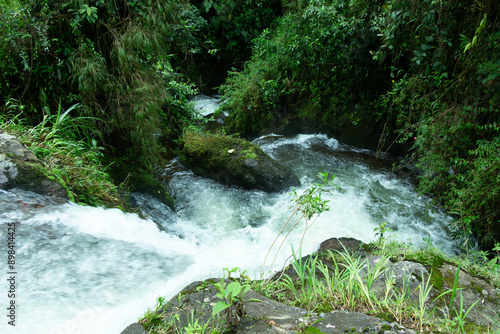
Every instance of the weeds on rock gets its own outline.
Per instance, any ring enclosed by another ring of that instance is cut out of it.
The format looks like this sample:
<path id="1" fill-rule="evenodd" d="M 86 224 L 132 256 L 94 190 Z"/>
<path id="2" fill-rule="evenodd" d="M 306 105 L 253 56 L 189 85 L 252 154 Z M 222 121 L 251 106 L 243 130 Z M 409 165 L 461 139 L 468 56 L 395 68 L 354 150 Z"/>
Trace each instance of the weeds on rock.
<path id="1" fill-rule="evenodd" d="M 235 281 L 228 283 L 225 280 L 225 275 L 219 282 L 211 284 L 219 291 L 216 296 L 222 300 L 213 305 L 212 314 L 214 316 L 220 313 L 225 315 L 227 324 L 233 326 L 237 326 L 243 319 L 245 315 L 244 304 L 250 302 L 259 302 L 262 300 L 256 299 L 249 299 L 245 301 L 243 300 L 243 296 L 249 291 L 251 286 L 250 283 L 242 283 Z M 232 270 L 228 270 L 228 278 L 230 278 L 232 273 L 239 267 Z"/>

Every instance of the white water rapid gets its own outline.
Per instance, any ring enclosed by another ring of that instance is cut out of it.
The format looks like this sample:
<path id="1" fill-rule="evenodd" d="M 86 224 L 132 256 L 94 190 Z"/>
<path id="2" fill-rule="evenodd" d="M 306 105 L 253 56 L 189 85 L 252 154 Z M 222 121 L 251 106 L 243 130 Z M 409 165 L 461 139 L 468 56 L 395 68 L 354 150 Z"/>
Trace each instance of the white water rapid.
<path id="1" fill-rule="evenodd" d="M 158 296 L 173 297 L 182 287 L 195 280 L 221 276 L 223 268 L 240 267 L 252 276 L 258 276 L 266 253 L 277 233 L 290 215 L 290 194 L 272 194 L 224 186 L 195 175 L 181 166 L 174 160 L 163 170 L 163 177 L 170 179 L 169 187 L 176 199 L 177 216 L 148 196 L 137 195 L 136 199 L 146 202 L 142 208 L 167 230 L 162 232 L 153 221 L 119 211 L 57 202 L 41 196 L 22 191 L 0 192 L 0 206 L 1 302 L 0 333 L 38 333 L 119 334 L 127 325 L 136 321 L 148 307 L 153 307 Z M 292 168 L 303 184 L 296 191 L 301 192 L 314 182 L 319 172 L 336 173 L 335 181 L 343 190 L 323 194 L 329 201 L 330 211 L 324 212 L 306 235 L 302 254 L 314 252 L 321 242 L 330 237 L 354 237 L 366 242 L 374 239 L 374 228 L 384 222 L 402 239 L 408 239 L 417 244 L 422 242 L 422 237 L 430 236 L 436 246 L 451 252 L 453 245 L 444 227 L 451 218 L 432 206 L 429 200 L 418 195 L 408 181 L 395 175 L 389 165 L 375 160 L 370 152 L 349 147 L 323 135 L 300 135 L 288 138 L 271 135 L 255 140 L 267 153 Z M 16 327 L 8 325 L 9 285 L 6 265 L 8 223 L 15 223 L 16 281 Z M 291 243 L 298 244 L 303 231 L 300 227 L 293 231 L 279 255 L 274 268 L 279 270 L 291 253 Z"/>

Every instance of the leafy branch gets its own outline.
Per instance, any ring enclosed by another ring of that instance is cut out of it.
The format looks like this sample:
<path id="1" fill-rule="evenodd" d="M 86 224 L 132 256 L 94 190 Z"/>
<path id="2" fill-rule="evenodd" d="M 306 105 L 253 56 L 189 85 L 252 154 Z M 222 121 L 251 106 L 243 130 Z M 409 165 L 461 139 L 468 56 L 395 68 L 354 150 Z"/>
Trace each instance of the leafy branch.
<path id="1" fill-rule="evenodd" d="M 276 237 L 266 254 L 262 268 L 262 273 L 264 272 L 265 264 L 268 256 L 271 250 L 280 236 L 296 214 L 300 216 L 299 217 L 287 233 L 279 246 L 273 261 L 269 267 L 272 267 L 283 244 L 293 229 L 298 225 L 300 221 L 304 220 L 304 231 L 298 249 L 300 249 L 306 232 L 315 222 L 321 213 L 329 210 L 327 203 L 330 201 L 322 199 L 322 195 L 323 191 L 329 192 L 329 190 L 324 190 L 325 187 L 330 185 L 335 187 L 340 190 L 339 186 L 333 183 L 333 181 L 335 174 L 330 178 L 327 172 L 323 173 L 319 173 L 318 176 L 323 183 L 314 183 L 300 195 L 297 192 L 295 188 L 293 188 L 292 197 L 291 201 L 295 203 L 290 207 L 295 209 Z"/>

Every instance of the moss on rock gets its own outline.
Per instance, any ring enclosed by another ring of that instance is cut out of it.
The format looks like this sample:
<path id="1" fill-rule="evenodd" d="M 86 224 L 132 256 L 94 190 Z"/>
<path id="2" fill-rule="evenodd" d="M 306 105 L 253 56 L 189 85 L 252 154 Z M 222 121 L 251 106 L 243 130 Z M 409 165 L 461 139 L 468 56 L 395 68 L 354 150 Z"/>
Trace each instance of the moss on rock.
<path id="1" fill-rule="evenodd" d="M 139 167 L 130 166 L 126 162 L 118 161 L 112 166 L 111 171 L 115 184 L 124 184 L 124 187 L 132 191 L 142 193 L 148 194 L 156 198 L 174 210 L 174 199 L 169 192 L 163 183 L 159 181 L 149 172 Z"/>
<path id="2" fill-rule="evenodd" d="M 146 173 L 132 173 L 129 180 L 135 191 L 148 194 L 161 200 L 165 204 L 169 206 L 174 211 L 174 199 L 163 184 L 154 178 L 152 174 Z"/>
<path id="3" fill-rule="evenodd" d="M 0 172 L 5 172 L 0 185 L 0 189 L 7 189 L 18 188 L 30 191 L 47 196 L 53 196 L 68 199 L 68 193 L 63 185 L 56 181 L 51 179 L 44 173 L 42 168 L 37 164 L 25 162 L 11 154 L 4 154 L 1 159 L 4 163 L 0 165 L 6 167 L 6 168 Z"/>
<path id="4" fill-rule="evenodd" d="M 227 136 L 188 132 L 183 137 L 182 148 L 179 152 L 179 158 L 182 163 L 191 169 L 194 173 L 211 178 L 225 185 L 236 185 L 248 189 L 258 189 L 268 192 L 277 192 L 285 190 L 292 186 L 299 186 L 300 182 L 296 175 L 287 167 L 279 163 L 270 157 L 257 145 L 246 140 Z"/>

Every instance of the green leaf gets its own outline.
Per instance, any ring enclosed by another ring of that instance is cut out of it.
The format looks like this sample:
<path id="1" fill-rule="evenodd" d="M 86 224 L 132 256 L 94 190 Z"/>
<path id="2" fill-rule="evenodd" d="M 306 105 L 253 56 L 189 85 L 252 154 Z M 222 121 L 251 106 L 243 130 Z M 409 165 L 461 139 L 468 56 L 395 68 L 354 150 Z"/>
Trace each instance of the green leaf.
<path id="1" fill-rule="evenodd" d="M 243 286 L 240 293 L 239 292 L 240 297 L 243 297 L 246 293 L 247 292 L 250 290 L 250 286 L 251 285 L 247 284 Z"/>
<path id="2" fill-rule="evenodd" d="M 481 21 L 480 23 L 480 27 L 479 27 L 481 30 L 485 28 L 487 21 L 487 15 L 485 12 L 484 17 Z"/>
<path id="3" fill-rule="evenodd" d="M 223 301 L 218 301 L 214 306 L 212 311 L 212 315 L 215 315 L 229 307 L 231 306 Z"/>
<path id="4" fill-rule="evenodd" d="M 249 299 L 245 302 L 264 302 L 262 300 L 255 298 L 250 298 L 252 299 Z"/>
<path id="5" fill-rule="evenodd" d="M 227 286 L 226 291 L 226 296 L 231 296 L 231 302 L 235 296 L 238 296 L 242 288 L 240 284 L 237 282 L 232 282 Z"/>

